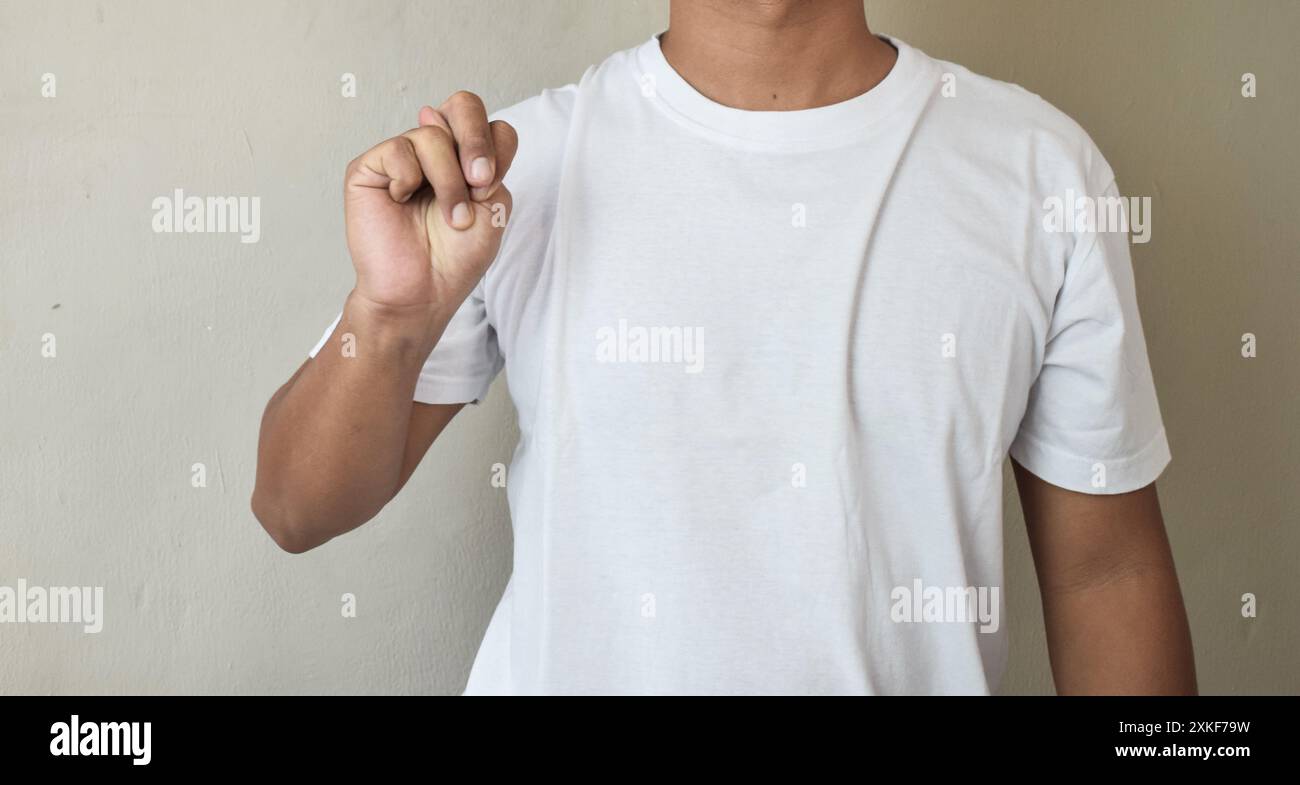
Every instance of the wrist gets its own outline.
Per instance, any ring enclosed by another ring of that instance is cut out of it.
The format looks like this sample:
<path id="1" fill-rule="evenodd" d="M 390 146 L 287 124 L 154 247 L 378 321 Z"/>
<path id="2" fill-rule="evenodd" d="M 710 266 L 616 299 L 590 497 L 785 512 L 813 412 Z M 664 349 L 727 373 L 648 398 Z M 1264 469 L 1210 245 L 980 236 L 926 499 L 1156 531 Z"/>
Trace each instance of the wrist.
<path id="1" fill-rule="evenodd" d="M 354 289 L 348 296 L 345 306 L 346 321 L 358 335 L 358 340 L 363 340 L 362 333 L 369 337 L 367 341 L 389 349 L 410 351 L 418 354 L 421 361 L 430 353 L 450 320 L 451 314 L 434 302 L 404 305 L 395 305 L 374 301 Z"/>

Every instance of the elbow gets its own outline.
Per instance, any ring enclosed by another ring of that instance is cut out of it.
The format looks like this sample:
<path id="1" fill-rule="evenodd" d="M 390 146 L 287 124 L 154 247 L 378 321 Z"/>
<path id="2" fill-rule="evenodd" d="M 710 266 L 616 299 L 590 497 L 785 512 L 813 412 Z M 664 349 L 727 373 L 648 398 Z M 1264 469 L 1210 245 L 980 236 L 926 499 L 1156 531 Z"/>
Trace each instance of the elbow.
<path id="1" fill-rule="evenodd" d="M 291 554 L 301 554 L 321 544 L 313 540 L 307 533 L 307 527 L 286 512 L 283 506 L 272 503 L 264 494 L 255 489 L 250 502 L 251 509 L 255 517 L 272 540 L 284 551 Z"/>
<path id="2" fill-rule="evenodd" d="M 277 529 L 267 528 L 268 533 L 276 544 L 285 552 L 291 554 L 302 554 L 316 547 L 319 543 L 311 542 L 297 533 L 292 527 L 282 527 Z"/>

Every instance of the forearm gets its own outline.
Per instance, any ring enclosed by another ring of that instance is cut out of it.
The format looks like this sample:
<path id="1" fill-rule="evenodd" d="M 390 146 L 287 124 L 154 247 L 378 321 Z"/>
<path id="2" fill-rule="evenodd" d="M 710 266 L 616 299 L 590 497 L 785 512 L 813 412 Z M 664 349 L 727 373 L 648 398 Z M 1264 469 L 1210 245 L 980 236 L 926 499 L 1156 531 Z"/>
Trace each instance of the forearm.
<path id="1" fill-rule="evenodd" d="M 1059 694 L 1196 694 L 1196 684 L 1192 646 L 1182 598 L 1172 562 L 1162 560 L 1147 564 L 1130 564 L 1095 581 L 1074 586 L 1044 587 L 1043 596 L 1047 636 L 1054 678 Z"/>
<path id="2" fill-rule="evenodd" d="M 393 309 L 373 305 L 354 294 L 349 297 L 338 325 L 322 349 L 270 400 L 262 421 L 253 511 L 271 536 L 285 549 L 296 552 L 310 549 L 369 520 L 390 500 L 400 486 L 416 383 L 423 363 L 446 325 L 446 318 L 423 308 Z"/>

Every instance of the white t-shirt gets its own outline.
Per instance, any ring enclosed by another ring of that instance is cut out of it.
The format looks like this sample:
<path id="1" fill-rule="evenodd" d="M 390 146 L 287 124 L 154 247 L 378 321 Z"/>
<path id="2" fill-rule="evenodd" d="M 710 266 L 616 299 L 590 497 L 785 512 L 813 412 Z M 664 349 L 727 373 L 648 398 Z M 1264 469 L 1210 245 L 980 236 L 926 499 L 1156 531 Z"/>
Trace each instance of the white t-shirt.
<path id="1" fill-rule="evenodd" d="M 934 59 L 896 39 L 897 65 L 877 87 L 844 103 L 802 111 L 758 112 L 724 107 L 696 92 L 665 61 L 656 37 L 589 70 L 578 84 L 549 91 L 495 114 L 518 129 L 520 150 L 507 180 L 517 205 L 498 257 L 427 361 L 414 397 L 426 403 L 480 400 L 504 364 L 522 435 L 507 478 L 515 538 L 513 573 L 484 638 L 465 693 L 986 693 L 996 688 L 1007 654 L 1002 558 L 1002 465 L 1008 454 L 1054 485 L 1086 493 L 1124 493 L 1152 483 L 1169 460 L 1136 305 L 1126 233 L 1048 229 L 1047 199 L 1118 197 L 1112 171 L 1083 129 L 1034 94 Z"/>

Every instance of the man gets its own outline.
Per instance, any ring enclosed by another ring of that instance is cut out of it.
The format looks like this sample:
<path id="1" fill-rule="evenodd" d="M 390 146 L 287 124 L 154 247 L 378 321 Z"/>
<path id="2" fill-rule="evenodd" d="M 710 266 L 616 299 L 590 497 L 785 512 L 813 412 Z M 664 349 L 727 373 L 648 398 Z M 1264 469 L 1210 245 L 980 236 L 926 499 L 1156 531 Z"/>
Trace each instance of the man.
<path id="1" fill-rule="evenodd" d="M 1169 459 L 1135 303 L 1126 234 L 1081 228 L 1055 232 L 1043 209 L 1052 197 L 1117 198 L 1114 175 L 1085 132 L 1039 98 L 870 33 L 860 0 L 673 2 L 668 32 L 590 69 L 577 84 L 546 92 L 488 118 L 478 98 L 464 92 L 420 113 L 420 127 L 378 145 L 348 165 L 345 188 L 347 236 L 357 282 L 338 320 L 265 411 L 253 511 L 286 551 L 306 551 L 369 520 L 397 493 L 440 432 L 465 403 L 480 400 L 504 363 L 522 434 L 508 478 L 515 539 L 514 571 L 476 658 L 466 693 L 985 693 L 995 689 L 1007 654 L 1002 612 L 1001 464 L 1012 455 L 1042 591 L 1054 675 L 1060 693 L 1192 693 L 1195 689 L 1189 632 L 1153 483 Z"/>

